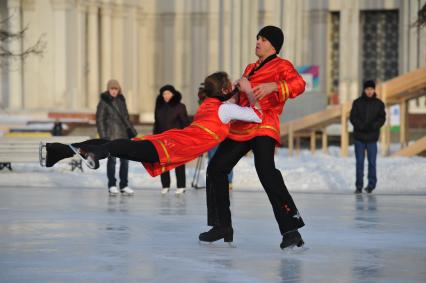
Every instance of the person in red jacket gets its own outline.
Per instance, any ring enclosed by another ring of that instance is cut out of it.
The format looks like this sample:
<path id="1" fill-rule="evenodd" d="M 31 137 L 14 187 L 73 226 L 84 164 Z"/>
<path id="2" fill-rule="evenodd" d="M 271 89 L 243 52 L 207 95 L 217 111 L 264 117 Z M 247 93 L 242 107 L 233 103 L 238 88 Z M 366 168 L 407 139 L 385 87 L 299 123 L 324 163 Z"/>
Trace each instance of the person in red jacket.
<path id="1" fill-rule="evenodd" d="M 232 241 L 233 235 L 227 175 L 243 156 L 251 150 L 253 151 L 256 171 L 272 205 L 274 214 L 283 238 L 280 245 L 282 249 L 293 246 L 302 246 L 304 242 L 298 230 L 305 225 L 294 202 L 286 187 L 280 171 L 275 167 L 274 158 L 275 147 L 280 143 L 280 116 L 287 99 L 296 97 L 304 92 L 305 82 L 290 62 L 277 56 L 284 42 L 284 35 L 280 28 L 273 26 L 266 26 L 258 32 L 255 52 L 259 60 L 247 66 L 240 82 L 239 105 L 244 106 L 249 105 L 247 93 L 251 88 L 244 87 L 248 81 L 263 112 L 263 122 L 259 124 L 237 121 L 231 124 L 230 133 L 225 141 L 221 143 L 216 153 L 210 161 L 207 171 L 207 195 L 208 225 L 213 226 L 210 231 L 199 234 L 199 241 L 211 242 L 223 239 L 227 242 Z"/>
<path id="2" fill-rule="evenodd" d="M 204 82 L 204 86 L 199 91 L 199 98 L 203 101 L 197 111 L 191 124 L 183 129 L 172 129 L 159 134 L 143 136 L 143 138 L 121 139 L 110 141 L 102 139 L 93 139 L 70 145 L 59 143 L 46 143 L 46 167 L 51 167 L 62 159 L 71 157 L 78 153 L 94 169 L 99 168 L 99 160 L 112 156 L 142 162 L 149 174 L 154 177 L 189 162 L 218 144 L 225 139 L 229 132 L 230 121 L 238 119 L 257 123 L 261 122 L 262 113 L 253 106 L 249 107 L 242 107 L 236 104 L 223 103 L 235 94 L 228 76 L 225 72 L 217 72 L 207 77 Z"/>

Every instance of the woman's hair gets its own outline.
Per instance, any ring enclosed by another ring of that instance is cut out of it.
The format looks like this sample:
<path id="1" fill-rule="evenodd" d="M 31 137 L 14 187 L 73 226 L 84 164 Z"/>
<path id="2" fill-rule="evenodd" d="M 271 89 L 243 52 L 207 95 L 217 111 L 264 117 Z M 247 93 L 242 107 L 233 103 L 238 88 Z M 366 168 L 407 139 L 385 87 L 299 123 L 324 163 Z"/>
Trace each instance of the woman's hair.
<path id="1" fill-rule="evenodd" d="M 226 89 L 230 87 L 230 81 L 227 73 L 225 72 L 216 72 L 206 77 L 203 83 L 200 85 L 198 93 L 199 100 L 200 104 L 206 97 L 213 97 L 220 98 L 223 96 L 222 89 Z"/>
<path id="2" fill-rule="evenodd" d="M 169 85 L 164 85 L 164 86 L 160 88 L 159 93 L 161 96 L 165 91 L 169 91 L 174 95 L 176 92 L 176 90 L 174 86 L 172 85 L 171 85 L 167 84 Z"/>

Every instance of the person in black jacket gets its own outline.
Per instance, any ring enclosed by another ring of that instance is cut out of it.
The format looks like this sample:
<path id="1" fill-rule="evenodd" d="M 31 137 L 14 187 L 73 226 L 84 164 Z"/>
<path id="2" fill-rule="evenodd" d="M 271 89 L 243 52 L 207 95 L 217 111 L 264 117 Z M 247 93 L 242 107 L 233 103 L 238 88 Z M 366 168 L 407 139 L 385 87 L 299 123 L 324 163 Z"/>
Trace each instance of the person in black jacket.
<path id="1" fill-rule="evenodd" d="M 386 118 L 385 107 L 383 102 L 376 97 L 374 81 L 369 80 L 369 81 L 364 82 L 362 95 L 353 102 L 350 114 L 350 120 L 354 128 L 354 141 L 356 161 L 356 187 L 355 194 L 362 193 L 364 170 L 365 151 L 367 151 L 368 165 L 368 184 L 364 191 L 370 193 L 375 189 L 377 181 L 376 170 L 377 144 L 380 133 L 380 128 L 384 125 Z"/>
<path id="2" fill-rule="evenodd" d="M 112 140 L 123 138 L 129 138 L 128 127 L 132 127 L 134 129 L 129 120 L 129 116 L 125 99 L 121 91 L 121 87 L 117 80 L 108 80 L 107 87 L 107 91 L 100 94 L 100 100 L 97 106 L 96 117 L 96 124 L 99 136 L 101 139 Z M 120 158 L 120 172 L 119 170 L 120 182 L 119 184 L 120 190 L 117 189 L 115 176 L 116 158 L 114 157 L 108 157 L 107 166 L 108 187 L 110 195 L 116 195 L 119 193 L 130 195 L 134 193 L 132 189 L 128 187 L 128 160 Z"/>
<path id="3" fill-rule="evenodd" d="M 155 111 L 155 122 L 153 131 L 155 135 L 171 129 L 181 129 L 189 125 L 190 123 L 185 105 L 181 103 L 182 95 L 171 85 L 164 85 L 160 90 L 156 100 Z M 175 168 L 177 187 L 176 194 L 181 194 L 185 192 L 186 182 L 185 165 L 183 165 Z M 161 174 L 161 178 L 162 188 L 161 193 L 164 194 L 168 193 L 170 188 L 170 172 L 168 171 Z"/>

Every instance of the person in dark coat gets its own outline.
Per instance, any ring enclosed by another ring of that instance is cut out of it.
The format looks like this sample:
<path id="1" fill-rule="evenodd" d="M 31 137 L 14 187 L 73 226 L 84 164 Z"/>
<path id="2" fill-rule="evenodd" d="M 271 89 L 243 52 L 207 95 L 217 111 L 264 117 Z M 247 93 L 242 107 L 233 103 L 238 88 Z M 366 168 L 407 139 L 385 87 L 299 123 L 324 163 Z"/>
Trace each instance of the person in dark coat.
<path id="1" fill-rule="evenodd" d="M 56 120 L 53 127 L 51 131 L 52 136 L 62 136 L 62 122 L 61 122 L 57 120 Z"/>
<path id="2" fill-rule="evenodd" d="M 350 114 L 350 120 L 354 128 L 354 140 L 356 163 L 356 188 L 355 193 L 361 193 L 363 186 L 365 151 L 367 151 L 368 167 L 368 184 L 364 191 L 370 193 L 375 189 L 377 182 L 376 169 L 377 143 L 380 133 L 380 128 L 384 125 L 386 118 L 385 108 L 384 104 L 380 99 L 376 97 L 374 81 L 369 80 L 364 83 L 362 96 L 355 100 L 354 100 Z"/>
<path id="3" fill-rule="evenodd" d="M 182 96 L 172 85 L 164 85 L 160 90 L 156 100 L 155 111 L 155 120 L 153 132 L 155 135 L 171 129 L 181 129 L 189 125 L 190 123 L 187 113 L 186 106 L 181 102 Z M 176 194 L 181 194 L 185 192 L 186 182 L 185 165 L 183 165 L 175 168 L 177 187 Z M 170 171 L 161 174 L 162 189 L 160 193 L 164 194 L 168 193 L 170 189 Z"/>
<path id="4" fill-rule="evenodd" d="M 129 139 L 128 126 L 133 127 L 129 120 L 129 115 L 125 99 L 121 91 L 121 87 L 117 80 L 108 80 L 107 87 L 107 91 L 100 94 L 100 100 L 97 106 L 96 117 L 96 124 L 99 136 L 102 139 L 112 140 L 119 139 Z M 120 190 L 118 190 L 115 177 L 116 157 L 108 157 L 107 166 L 107 172 L 109 193 L 112 195 L 116 195 L 121 192 L 123 194 L 132 194 L 135 192 L 130 188 L 128 186 L 128 160 L 120 158 L 120 172 L 119 170 L 120 181 L 119 186 Z"/>

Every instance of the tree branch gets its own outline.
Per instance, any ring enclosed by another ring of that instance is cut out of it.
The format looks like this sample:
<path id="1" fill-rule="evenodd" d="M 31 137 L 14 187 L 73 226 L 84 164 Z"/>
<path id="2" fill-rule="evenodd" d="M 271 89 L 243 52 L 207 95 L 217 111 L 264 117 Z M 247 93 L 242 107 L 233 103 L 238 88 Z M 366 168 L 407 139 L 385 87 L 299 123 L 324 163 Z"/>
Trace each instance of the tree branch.
<path id="1" fill-rule="evenodd" d="M 21 58 L 23 59 L 28 56 L 31 55 L 41 56 L 45 50 L 47 43 L 43 40 L 43 36 L 40 36 L 36 43 L 32 45 L 26 49 L 21 51 L 22 52 L 11 51 L 8 47 L 12 41 L 17 40 L 23 40 L 25 33 L 28 29 L 28 26 L 17 32 L 12 32 L 6 29 L 0 29 L 0 59 L 13 58 Z M 4 25 L 8 26 L 8 22 L 12 19 L 10 17 L 0 21 L 0 26 L 4 26 Z"/>

